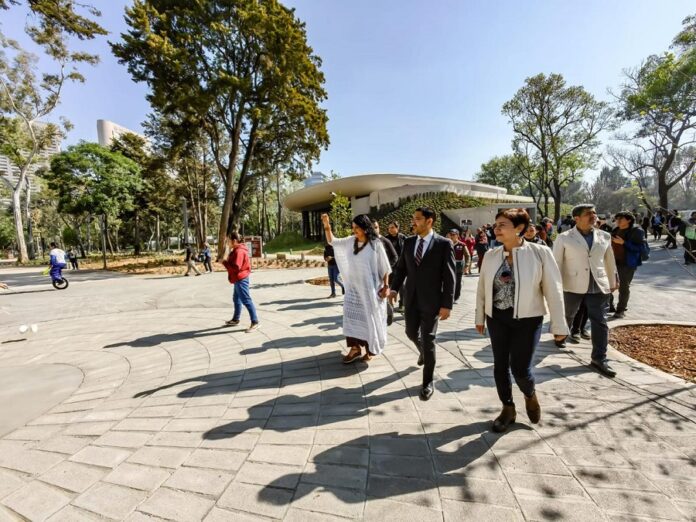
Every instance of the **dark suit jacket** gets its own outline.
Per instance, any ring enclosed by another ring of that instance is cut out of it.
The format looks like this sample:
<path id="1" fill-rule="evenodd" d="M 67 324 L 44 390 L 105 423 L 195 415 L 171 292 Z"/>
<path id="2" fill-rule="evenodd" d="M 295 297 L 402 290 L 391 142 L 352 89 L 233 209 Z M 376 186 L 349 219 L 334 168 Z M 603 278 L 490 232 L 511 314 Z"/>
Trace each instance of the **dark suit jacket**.
<path id="1" fill-rule="evenodd" d="M 451 241 L 435 233 L 434 236 L 422 258 L 420 265 L 416 267 L 415 260 L 416 243 L 420 238 L 416 235 L 406 239 L 395 270 L 395 275 L 390 286 L 391 290 L 398 291 L 406 279 L 405 304 L 407 308 L 415 303 L 418 308 L 430 312 L 437 313 L 440 308 L 452 309 L 453 305 L 455 285 L 455 264 L 453 248 Z"/>

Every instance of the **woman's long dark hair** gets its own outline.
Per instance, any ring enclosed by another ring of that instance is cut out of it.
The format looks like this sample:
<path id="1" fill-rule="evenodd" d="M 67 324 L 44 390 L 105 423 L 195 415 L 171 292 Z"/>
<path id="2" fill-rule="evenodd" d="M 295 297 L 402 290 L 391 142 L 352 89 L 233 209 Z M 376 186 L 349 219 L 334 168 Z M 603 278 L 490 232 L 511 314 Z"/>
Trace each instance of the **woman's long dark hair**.
<path id="1" fill-rule="evenodd" d="M 360 214 L 354 218 L 352 222 L 358 227 L 364 231 L 369 242 L 371 242 L 378 239 L 376 232 L 374 230 L 371 220 L 368 215 L 364 214 Z"/>

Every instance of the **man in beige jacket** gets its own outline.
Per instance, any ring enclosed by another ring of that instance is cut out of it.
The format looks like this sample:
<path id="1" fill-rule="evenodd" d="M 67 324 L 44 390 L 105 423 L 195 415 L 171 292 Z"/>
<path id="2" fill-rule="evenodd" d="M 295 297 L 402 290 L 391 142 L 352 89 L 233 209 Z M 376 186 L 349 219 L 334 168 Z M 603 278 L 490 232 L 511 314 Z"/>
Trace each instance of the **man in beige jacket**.
<path id="1" fill-rule="evenodd" d="M 583 299 L 586 304 L 591 325 L 592 346 L 591 365 L 607 376 L 613 377 L 617 374 L 609 365 L 606 357 L 608 340 L 608 329 L 606 317 L 610 293 L 618 287 L 616 265 L 611 245 L 611 234 L 595 228 L 597 214 L 593 204 L 582 204 L 573 208 L 572 215 L 575 222 L 575 227 L 559 235 L 554 244 L 553 253 L 562 275 L 563 283 L 566 321 L 570 327 Z"/>

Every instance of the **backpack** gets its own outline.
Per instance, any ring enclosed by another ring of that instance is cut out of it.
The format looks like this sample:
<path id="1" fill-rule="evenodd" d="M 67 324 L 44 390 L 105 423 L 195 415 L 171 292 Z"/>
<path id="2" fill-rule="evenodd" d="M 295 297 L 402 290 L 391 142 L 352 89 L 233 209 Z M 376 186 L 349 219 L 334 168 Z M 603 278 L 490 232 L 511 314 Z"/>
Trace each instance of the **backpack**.
<path id="1" fill-rule="evenodd" d="M 647 239 L 648 238 L 644 236 L 644 237 L 641 243 L 640 256 L 642 262 L 648 261 L 650 257 L 650 248 Z"/>

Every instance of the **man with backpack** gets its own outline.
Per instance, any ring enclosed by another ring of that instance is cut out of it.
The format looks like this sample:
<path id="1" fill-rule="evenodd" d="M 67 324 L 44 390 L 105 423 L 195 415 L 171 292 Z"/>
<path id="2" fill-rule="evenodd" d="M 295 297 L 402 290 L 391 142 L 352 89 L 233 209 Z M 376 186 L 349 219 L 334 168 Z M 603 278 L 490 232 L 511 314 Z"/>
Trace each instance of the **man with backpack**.
<path id="1" fill-rule="evenodd" d="M 641 265 L 643 260 L 647 260 L 649 252 L 644 231 L 639 227 L 635 225 L 635 217 L 631 212 L 623 211 L 615 215 L 616 226 L 612 232 L 612 245 L 619 278 L 619 298 L 613 318 L 618 319 L 624 318 L 630 295 L 630 287 L 636 268 Z"/>

